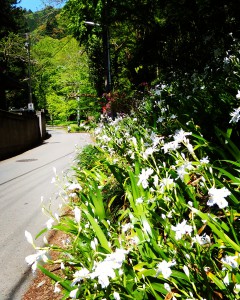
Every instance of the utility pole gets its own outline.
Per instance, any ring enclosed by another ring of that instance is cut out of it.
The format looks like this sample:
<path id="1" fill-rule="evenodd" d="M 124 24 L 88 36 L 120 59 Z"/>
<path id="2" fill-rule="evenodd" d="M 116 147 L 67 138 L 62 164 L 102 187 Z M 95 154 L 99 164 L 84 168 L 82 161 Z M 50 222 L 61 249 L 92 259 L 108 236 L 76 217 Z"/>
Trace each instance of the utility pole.
<path id="1" fill-rule="evenodd" d="M 112 86 L 111 79 L 111 67 L 110 48 L 110 41 L 109 28 L 107 18 L 107 13 L 106 4 L 104 4 L 103 11 L 103 12 L 105 23 L 101 23 L 101 24 L 90 21 L 85 21 L 84 23 L 91 26 L 98 26 L 102 27 L 102 38 L 103 46 L 104 64 L 104 72 L 105 90 L 106 94 L 109 94 L 111 91 Z"/>
<path id="2" fill-rule="evenodd" d="M 32 99 L 32 90 L 31 73 L 31 62 L 30 45 L 30 37 L 29 33 L 26 33 L 26 40 L 25 47 L 27 51 L 28 57 L 28 83 L 29 95 L 28 110 L 34 111 L 34 107 Z"/>
<path id="3" fill-rule="evenodd" d="M 104 57 L 105 71 L 105 85 L 106 93 L 109 94 L 111 90 L 111 69 L 110 50 L 110 44 L 109 29 L 108 4 L 108 0 L 103 0 L 103 15 L 102 13 L 103 18 L 102 22 L 103 40 Z"/>
<path id="4" fill-rule="evenodd" d="M 111 71 L 110 54 L 110 48 L 109 35 L 109 31 L 108 24 L 105 25 L 107 26 L 103 26 L 103 43 L 105 50 L 104 49 L 105 66 L 105 83 L 106 93 L 109 94 L 111 90 Z"/>

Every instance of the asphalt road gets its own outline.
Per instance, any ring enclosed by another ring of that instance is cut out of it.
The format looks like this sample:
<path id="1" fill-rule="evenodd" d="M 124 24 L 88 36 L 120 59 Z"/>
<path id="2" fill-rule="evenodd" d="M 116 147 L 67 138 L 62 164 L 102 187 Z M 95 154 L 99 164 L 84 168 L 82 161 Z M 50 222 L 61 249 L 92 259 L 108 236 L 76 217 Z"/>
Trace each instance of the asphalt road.
<path id="1" fill-rule="evenodd" d="M 76 155 L 76 146 L 81 147 L 92 142 L 90 135 L 86 133 L 67 133 L 63 130 L 47 130 L 52 136 L 41 145 L 33 149 L 22 154 L 0 162 L 0 300 L 20 300 L 33 278 L 31 270 L 27 265 L 25 261 L 26 256 L 34 253 L 32 246 L 26 242 L 24 233 L 26 229 L 34 236 L 45 227 L 46 221 L 50 218 L 42 214 L 41 207 L 42 207 L 41 198 L 43 197 L 45 204 L 52 202 L 52 207 L 56 210 L 60 202 L 58 195 L 59 189 L 56 185 L 51 182 L 54 175 L 53 168 L 55 168 L 60 177 L 70 172 L 73 161 Z M 36 243 L 40 245 L 41 241 Z"/>

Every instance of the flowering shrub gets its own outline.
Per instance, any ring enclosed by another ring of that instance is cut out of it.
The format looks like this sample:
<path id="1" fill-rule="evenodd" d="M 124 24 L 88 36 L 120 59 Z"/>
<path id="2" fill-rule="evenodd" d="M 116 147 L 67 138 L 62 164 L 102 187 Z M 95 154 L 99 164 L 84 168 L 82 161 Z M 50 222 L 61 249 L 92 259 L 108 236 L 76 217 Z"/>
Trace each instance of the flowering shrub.
<path id="1" fill-rule="evenodd" d="M 61 285 L 64 299 L 225 299 L 240 299 L 240 281 L 239 268 L 240 258 L 239 231 L 240 227 L 239 218 L 239 172 L 240 164 L 238 160 L 216 160 L 219 151 L 208 143 L 201 134 L 198 127 L 191 121 L 184 125 L 179 123 L 177 116 L 172 114 L 163 99 L 156 100 L 160 95 L 158 90 L 153 96 L 152 104 L 155 108 L 154 119 L 149 127 L 149 117 L 142 107 L 137 113 L 130 116 L 120 116 L 114 120 L 103 121 L 95 131 L 96 143 L 94 153 L 96 159 L 91 159 L 91 169 L 81 165 L 81 153 L 79 167 L 75 167 L 75 177 L 61 189 L 66 213 L 60 216 L 50 212 L 50 221 L 46 229 L 62 231 L 68 235 L 68 239 L 59 247 L 52 245 L 45 239 L 45 247 L 36 247 L 30 233 L 26 232 L 26 238 L 38 252 L 25 259 L 35 271 L 36 266 L 56 282 L 58 292 Z M 63 277 L 59 277 L 43 268 L 46 262 L 60 265 Z M 54 262 L 49 255 L 50 250 L 59 252 L 59 258 Z"/>

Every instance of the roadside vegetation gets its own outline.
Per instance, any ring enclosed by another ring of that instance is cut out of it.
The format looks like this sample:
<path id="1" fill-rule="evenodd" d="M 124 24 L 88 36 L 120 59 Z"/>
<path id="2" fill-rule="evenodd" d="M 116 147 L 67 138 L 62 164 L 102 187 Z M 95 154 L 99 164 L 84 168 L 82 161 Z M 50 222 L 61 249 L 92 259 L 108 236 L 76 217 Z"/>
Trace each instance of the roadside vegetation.
<path id="1" fill-rule="evenodd" d="M 222 146 L 208 140 L 202 135 L 201 129 L 189 115 L 189 122 L 181 123 L 181 117 L 163 95 L 167 87 L 160 86 L 150 91 L 137 110 L 128 115 L 118 115 L 115 119 L 103 118 L 94 132 L 96 144 L 85 147 L 79 154 L 74 168 L 75 174 L 66 185 L 60 182 L 55 172 L 55 178 L 59 188 L 66 214 L 60 215 L 45 208 L 50 218 L 45 229 L 40 235 L 46 234 L 49 229 L 67 233 L 68 237 L 60 248 L 49 244 L 45 238 L 45 247 L 40 248 L 35 245 L 30 233 L 26 232 L 26 237 L 36 250 L 36 254 L 27 257 L 26 261 L 32 265 L 33 271 L 37 267 L 55 282 L 55 291 L 64 293 L 63 299 L 240 299 L 239 250 L 239 167 L 240 151 L 226 132 L 235 131 L 240 112 L 236 109 L 228 118 L 229 126 L 225 133 L 217 130 Z M 60 265 L 62 273 L 60 277 L 44 269 L 44 263 Z M 50 250 L 58 252 L 59 256 L 55 262 L 48 255 Z"/>

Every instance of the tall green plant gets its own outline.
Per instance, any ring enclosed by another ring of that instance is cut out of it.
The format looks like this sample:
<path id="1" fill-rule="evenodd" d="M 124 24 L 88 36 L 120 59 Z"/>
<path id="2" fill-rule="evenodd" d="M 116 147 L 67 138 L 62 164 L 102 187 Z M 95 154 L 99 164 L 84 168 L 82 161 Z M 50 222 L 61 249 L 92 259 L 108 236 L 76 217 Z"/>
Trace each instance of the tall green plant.
<path id="1" fill-rule="evenodd" d="M 218 155 L 218 151 L 205 140 L 199 129 L 192 121 L 187 124 L 181 125 L 176 116 L 170 118 L 168 109 L 162 109 L 161 122 L 149 126 L 144 115 L 117 118 L 101 124 L 95 131 L 97 144 L 101 151 L 95 152 L 91 168 L 84 168 L 84 161 L 81 169 L 77 170 L 75 178 L 65 186 L 63 197 L 67 213 L 60 218 L 52 213 L 48 227 L 65 232 L 68 236 L 68 241 L 61 247 L 52 246 L 48 241 L 44 248 L 37 248 L 30 234 L 26 233 L 27 240 L 37 249 L 37 254 L 26 258 L 27 262 L 35 268 L 40 265 L 40 269 L 53 279 L 61 284 L 66 297 L 74 299 L 167 299 L 240 299 L 240 279 L 238 270 L 240 261 L 239 230 L 239 162 L 228 160 L 210 160 Z M 61 263 L 65 281 L 51 274 L 41 266 L 45 262 L 54 264 Z M 170 129 L 160 125 L 165 117 L 172 119 L 172 133 L 168 135 Z M 53 262 L 46 256 L 49 250 L 59 251 L 59 258 Z M 108 193 L 108 182 L 114 182 L 117 193 Z M 144 126 L 140 125 L 139 120 L 145 120 Z"/>

